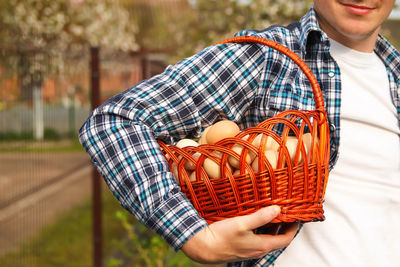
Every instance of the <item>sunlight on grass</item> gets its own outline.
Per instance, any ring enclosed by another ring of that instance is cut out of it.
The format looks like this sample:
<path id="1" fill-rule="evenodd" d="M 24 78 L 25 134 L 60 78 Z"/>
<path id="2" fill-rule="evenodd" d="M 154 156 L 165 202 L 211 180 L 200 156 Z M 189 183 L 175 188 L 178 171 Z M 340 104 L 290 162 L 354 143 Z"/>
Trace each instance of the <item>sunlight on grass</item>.
<path id="1" fill-rule="evenodd" d="M 73 152 L 83 152 L 84 150 L 78 140 L 74 140 L 66 139 L 68 140 L 52 141 L 14 141 L 0 142 L 0 153 L 52 153 Z"/>
<path id="2" fill-rule="evenodd" d="M 53 224 L 47 227 L 35 237 L 28 241 L 17 251 L 6 255 L 0 258 L 0 266 L 5 267 L 20 267 L 66 266 L 77 267 L 92 266 L 92 210 L 91 201 L 87 200 L 85 203 L 68 211 Z M 111 239 L 116 239 L 121 238 L 123 234 L 123 230 L 120 226 L 118 221 L 105 215 L 116 212 L 120 208 L 119 205 L 109 193 L 103 190 L 104 230 L 104 251 L 111 251 Z"/>
<path id="3" fill-rule="evenodd" d="M 93 251 L 92 242 L 92 211 L 91 200 L 87 199 L 83 204 L 68 211 L 53 224 L 47 227 L 36 236 L 28 241 L 17 251 L 0 257 L 0 267 L 91 267 Z M 192 262 L 181 252 L 177 253 L 171 248 L 158 236 L 139 223 L 125 210 L 121 206 L 107 189 L 103 187 L 102 195 L 103 215 L 103 258 L 104 266 L 109 267 L 142 266 L 166 266 L 197 267 L 203 265 Z"/>

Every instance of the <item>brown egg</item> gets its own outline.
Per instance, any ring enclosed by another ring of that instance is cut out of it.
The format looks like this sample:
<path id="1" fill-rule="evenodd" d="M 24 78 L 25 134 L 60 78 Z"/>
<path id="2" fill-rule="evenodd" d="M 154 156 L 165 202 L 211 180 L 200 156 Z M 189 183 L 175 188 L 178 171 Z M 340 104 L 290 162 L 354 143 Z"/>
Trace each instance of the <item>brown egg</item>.
<path id="1" fill-rule="evenodd" d="M 278 158 L 278 152 L 273 150 L 268 150 L 266 151 L 265 152 L 265 156 L 268 161 L 271 165 L 273 169 L 275 169 L 277 168 Z M 258 157 L 256 157 L 251 165 L 253 170 L 257 172 L 259 171 L 259 162 Z M 267 167 L 264 168 L 267 169 Z"/>
<path id="2" fill-rule="evenodd" d="M 176 180 L 179 184 L 180 181 L 179 180 L 179 175 L 178 166 L 175 164 L 173 164 L 172 167 L 172 171 Z M 193 172 L 186 169 L 185 170 L 186 172 L 189 177 L 190 182 L 191 181 L 195 181 L 196 179 L 195 173 L 193 170 Z M 183 180 L 183 175 L 185 174 L 181 173 L 182 177 Z"/>
<path id="3" fill-rule="evenodd" d="M 177 182 L 179 183 L 179 176 L 178 167 L 174 162 L 172 165 L 172 170 L 171 170 Z"/>
<path id="4" fill-rule="evenodd" d="M 220 165 L 213 160 L 209 158 L 207 158 L 204 160 L 203 167 L 210 179 L 216 179 L 221 177 L 221 170 Z M 221 158 L 221 152 L 217 151 L 214 151 L 213 154 L 214 154 Z M 227 164 L 227 168 L 231 171 L 232 171 L 231 165 Z"/>
<path id="5" fill-rule="evenodd" d="M 183 139 L 179 141 L 176 144 L 177 147 L 181 148 L 191 146 L 198 146 L 199 144 L 195 141 L 191 139 Z"/>
<path id="6" fill-rule="evenodd" d="M 179 141 L 176 144 L 177 147 L 182 148 L 192 146 L 196 147 L 200 145 L 195 141 L 191 139 L 183 139 Z M 188 160 L 187 160 L 184 165 L 185 169 L 189 171 L 193 171 L 195 169 L 195 165 L 191 162 Z M 200 155 L 197 153 L 196 153 L 192 156 L 197 160 Z"/>
<path id="7" fill-rule="evenodd" d="M 279 149 L 279 144 L 274 138 L 269 136 L 265 136 L 264 138 L 268 138 L 266 139 L 265 148 L 267 150 L 274 150 L 278 151 Z M 260 147 L 261 145 L 262 138 L 263 138 L 264 134 L 259 134 L 253 141 L 252 143 L 257 147 Z"/>
<path id="8" fill-rule="evenodd" d="M 291 136 L 289 136 L 286 145 L 292 161 L 294 161 L 295 158 L 298 141 L 297 137 Z M 311 156 L 311 155 L 312 135 L 309 133 L 305 133 L 303 136 L 303 142 L 307 156 L 307 161 L 309 161 Z M 302 152 L 300 147 L 299 155 L 299 159 L 298 163 L 303 163 L 303 157 Z M 316 140 L 317 144 L 319 142 L 317 137 L 316 136 Z"/>
<path id="9" fill-rule="evenodd" d="M 222 120 L 212 125 L 208 131 L 206 136 L 206 140 L 208 144 L 213 144 L 225 138 L 232 137 L 233 137 L 240 132 L 240 130 L 238 126 L 235 122 L 227 120 Z"/>
<path id="10" fill-rule="evenodd" d="M 288 136 L 286 143 L 286 147 L 289 153 L 290 157 L 290 158 L 293 162 L 295 157 L 296 153 L 296 152 L 298 141 L 297 137 Z M 301 160 L 301 156 L 300 154 L 300 158 Z"/>
<path id="11" fill-rule="evenodd" d="M 235 175 L 240 175 L 241 173 L 240 174 L 240 169 L 235 169 L 232 174 Z M 248 169 L 245 169 L 243 174 L 248 174 L 249 173 Z"/>
<path id="12" fill-rule="evenodd" d="M 303 143 L 305 147 L 305 150 L 307 154 L 308 160 L 310 163 L 311 155 L 312 137 L 311 133 L 306 133 L 304 134 L 303 135 Z M 319 144 L 319 140 L 318 137 L 314 137 L 316 138 L 316 143 Z"/>
<path id="13" fill-rule="evenodd" d="M 193 182 L 196 181 L 196 173 L 194 170 L 189 176 L 189 180 Z"/>
<path id="14" fill-rule="evenodd" d="M 172 166 L 171 173 L 172 171 L 173 175 L 177 182 L 179 182 L 178 173 L 177 167 L 174 163 Z"/>
<path id="15" fill-rule="evenodd" d="M 291 136 L 289 136 L 286 143 L 286 147 L 288 150 L 290 157 L 290 159 L 293 163 L 295 158 L 298 144 L 298 140 L 297 137 Z M 299 150 L 299 155 L 297 164 L 302 164 L 303 162 L 303 156 L 301 152 L 301 150 Z M 305 139 L 304 144 L 306 147 L 306 152 L 307 154 L 310 149 L 310 146 L 305 142 L 307 142 Z M 285 160 L 284 163 L 285 164 L 286 164 Z M 307 136 L 306 139 L 308 138 Z"/>
<path id="16" fill-rule="evenodd" d="M 179 171 L 178 164 L 177 164 L 174 162 L 173 161 L 171 168 L 172 168 L 171 171 L 173 174 L 177 182 L 179 183 L 179 173 L 180 173 Z M 191 163 L 189 162 L 185 162 L 184 166 L 184 170 L 182 171 L 186 171 L 187 174 L 190 174 L 191 170 L 187 168 L 186 169 L 186 164 Z M 181 160 L 182 158 L 182 157 L 180 154 L 178 157 L 178 160 Z M 183 175 L 182 173 L 181 175 Z"/>
<path id="17" fill-rule="evenodd" d="M 208 126 L 208 127 L 204 129 L 203 133 L 202 133 L 200 138 L 198 142 L 200 145 L 203 144 L 207 144 L 207 140 L 206 138 L 208 130 L 212 127 L 210 126 Z"/>
<path id="18" fill-rule="evenodd" d="M 221 172 L 220 167 L 214 160 L 207 158 L 204 161 L 203 165 L 204 169 L 211 180 L 212 179 L 220 178 Z"/>
<path id="19" fill-rule="evenodd" d="M 185 169 L 189 171 L 191 171 L 195 170 L 196 166 L 196 165 L 191 162 L 192 161 L 187 160 L 184 165 Z M 194 153 L 192 156 L 196 161 L 197 162 L 200 156 L 200 153 Z"/>
<path id="20" fill-rule="evenodd" d="M 234 157 L 233 156 L 229 156 L 228 159 L 229 164 L 234 168 L 239 169 L 240 167 L 240 161 Z M 253 151 L 249 150 L 247 150 L 247 154 L 245 159 L 248 164 L 249 164 L 253 161 L 256 156 L 256 155 Z M 232 146 L 231 150 L 235 152 L 240 156 L 241 155 L 243 150 L 243 146 L 241 145 L 236 144 Z"/>
<path id="21" fill-rule="evenodd" d="M 235 169 L 233 173 L 233 175 L 240 175 L 240 169 Z"/>

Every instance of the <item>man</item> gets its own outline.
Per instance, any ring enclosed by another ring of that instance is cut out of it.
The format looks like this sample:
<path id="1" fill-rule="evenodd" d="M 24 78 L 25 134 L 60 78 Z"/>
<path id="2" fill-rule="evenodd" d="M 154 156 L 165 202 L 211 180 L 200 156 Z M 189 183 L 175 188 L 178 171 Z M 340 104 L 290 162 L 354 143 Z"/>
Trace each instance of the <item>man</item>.
<path id="1" fill-rule="evenodd" d="M 156 139 L 172 142 L 185 137 L 198 137 L 204 128 L 223 118 L 235 121 L 243 128 L 251 127 L 285 109 L 314 109 L 313 95 L 307 79 L 291 61 L 272 49 L 255 44 L 228 44 L 212 46 L 193 56 L 167 68 L 165 72 L 139 84 L 112 98 L 96 110 L 81 129 L 79 138 L 108 185 L 122 204 L 144 224 L 158 233 L 175 249 L 181 249 L 192 259 L 205 263 L 228 262 L 230 266 L 267 266 L 274 262 L 291 240 L 298 226 L 294 224 L 282 234 L 275 236 L 254 234 L 253 230 L 271 221 L 278 213 L 277 207 L 267 207 L 247 216 L 233 218 L 207 225 L 180 191 L 156 143 Z M 343 2 L 334 0 L 314 0 L 314 6 L 301 20 L 286 27 L 274 26 L 263 31 L 243 31 L 238 35 L 253 35 L 277 41 L 298 54 L 314 72 L 322 88 L 331 131 L 331 151 L 330 168 L 334 166 L 338 158 L 341 118 L 341 79 L 339 66 L 329 53 L 330 43 L 335 42 L 363 52 L 371 52 L 374 48 L 387 72 L 385 92 L 389 91 L 392 105 L 395 109 L 394 117 L 398 125 L 400 108 L 399 86 L 400 76 L 400 54 L 378 35 L 380 25 L 393 8 L 394 0 L 360 1 Z M 291 245 L 280 260 L 290 261 L 299 255 L 290 255 Z M 303 256 L 311 266 L 314 260 L 303 252 Z M 392 166 L 394 178 L 399 171 L 399 166 Z M 318 223 L 311 223 L 308 228 L 314 228 Z M 392 179 L 391 183 L 396 185 L 398 179 Z M 391 120 L 389 129 L 394 130 Z"/>
<path id="2" fill-rule="evenodd" d="M 389 48 L 378 34 L 382 22 L 390 13 L 394 1 L 314 1 L 314 7 L 321 28 L 330 38 L 330 54 L 338 65 L 340 72 L 335 72 L 341 81 L 340 102 L 340 155 L 330 177 L 326 193 L 325 212 L 326 220 L 323 224 L 305 225 L 290 247 L 276 260 L 276 266 L 288 267 L 315 266 L 398 266 L 400 259 L 398 252 L 400 251 L 400 231 L 398 225 L 400 218 L 400 173 L 399 88 L 399 66 L 390 66 L 391 57 L 399 57 L 398 52 L 393 51 L 393 56 L 386 57 L 384 50 Z M 391 71 L 394 67 L 398 77 L 393 77 Z"/>

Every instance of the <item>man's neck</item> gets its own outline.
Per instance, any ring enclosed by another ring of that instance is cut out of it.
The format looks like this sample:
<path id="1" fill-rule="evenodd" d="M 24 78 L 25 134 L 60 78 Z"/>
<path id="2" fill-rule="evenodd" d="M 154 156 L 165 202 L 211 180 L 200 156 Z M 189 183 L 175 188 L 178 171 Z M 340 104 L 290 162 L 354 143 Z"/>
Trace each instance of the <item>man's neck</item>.
<path id="1" fill-rule="evenodd" d="M 351 38 L 353 39 L 347 38 L 341 38 L 337 36 L 328 36 L 332 39 L 339 43 L 356 51 L 369 53 L 374 51 L 375 46 L 378 35 L 377 33 L 373 35 L 372 35 L 367 38 L 361 39 Z"/>

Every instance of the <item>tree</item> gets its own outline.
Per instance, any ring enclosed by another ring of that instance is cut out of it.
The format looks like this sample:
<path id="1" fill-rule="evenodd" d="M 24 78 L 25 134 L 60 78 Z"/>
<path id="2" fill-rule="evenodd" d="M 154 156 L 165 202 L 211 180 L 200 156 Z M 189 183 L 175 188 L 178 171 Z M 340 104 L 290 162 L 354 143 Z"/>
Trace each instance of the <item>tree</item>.
<path id="1" fill-rule="evenodd" d="M 263 29 L 273 24 L 286 24 L 300 18 L 308 9 L 312 1 L 308 0 L 195 0 L 194 3 L 194 12 L 189 14 L 186 13 L 180 22 L 168 24 L 169 30 L 179 49 L 176 54 L 178 58 L 191 55 L 192 53 L 226 38 L 231 37 L 240 30 L 247 29 Z"/>
<path id="2" fill-rule="evenodd" d="M 0 36 L 1 62 L 3 69 L 13 73 L 17 73 L 21 91 L 20 98 L 24 101 L 33 102 L 36 107 L 35 123 L 40 129 L 35 129 L 37 139 L 41 139 L 43 135 L 43 127 L 40 121 L 42 119 L 40 114 L 41 100 L 41 88 L 45 77 L 54 73 L 65 71 L 64 66 L 73 59 L 87 56 L 87 46 L 98 45 L 126 51 L 137 49 L 137 45 L 134 38 L 137 28 L 130 24 L 129 13 L 118 5 L 118 1 L 102 0 L 11 0 L 0 2 Z"/>

